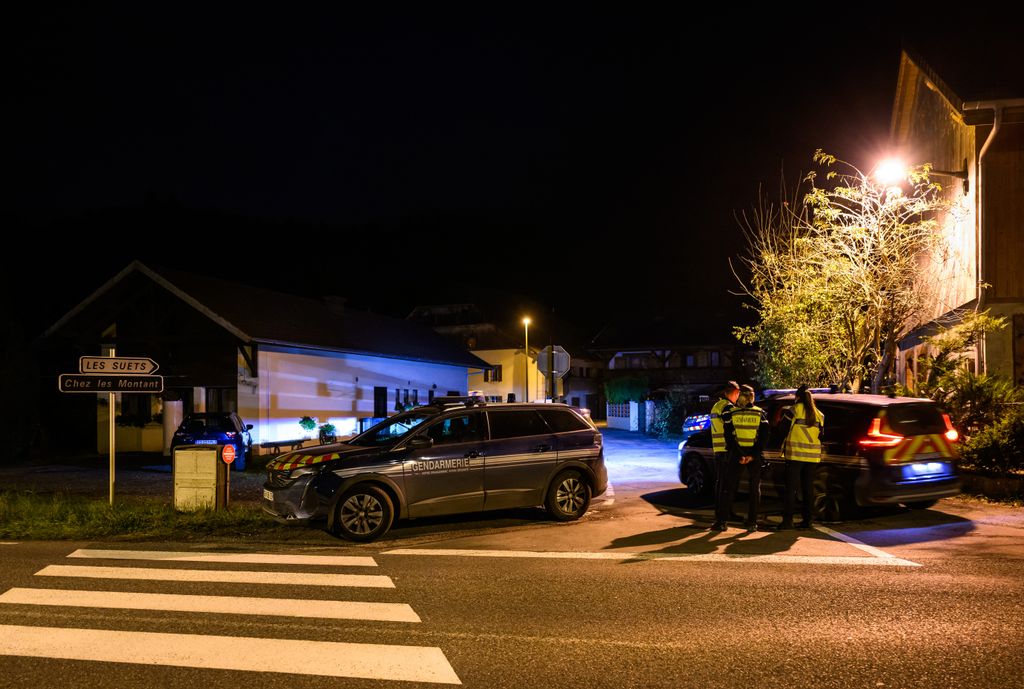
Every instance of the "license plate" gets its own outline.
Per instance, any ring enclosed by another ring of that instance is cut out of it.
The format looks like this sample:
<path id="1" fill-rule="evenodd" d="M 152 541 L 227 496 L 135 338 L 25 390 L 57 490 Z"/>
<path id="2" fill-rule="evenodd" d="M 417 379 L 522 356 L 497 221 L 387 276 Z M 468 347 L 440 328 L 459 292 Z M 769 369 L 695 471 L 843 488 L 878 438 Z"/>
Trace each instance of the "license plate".
<path id="1" fill-rule="evenodd" d="M 263 497 L 267 500 L 273 502 L 273 492 L 267 489 L 263 489 Z"/>
<path id="2" fill-rule="evenodd" d="M 951 468 L 949 463 L 945 462 L 932 462 L 916 462 L 903 467 L 903 474 L 905 479 L 913 480 L 911 479 L 929 478 L 951 474 Z"/>
<path id="3" fill-rule="evenodd" d="M 217 444 L 217 440 L 196 440 L 195 443 L 200 445 L 205 444 L 213 445 Z"/>

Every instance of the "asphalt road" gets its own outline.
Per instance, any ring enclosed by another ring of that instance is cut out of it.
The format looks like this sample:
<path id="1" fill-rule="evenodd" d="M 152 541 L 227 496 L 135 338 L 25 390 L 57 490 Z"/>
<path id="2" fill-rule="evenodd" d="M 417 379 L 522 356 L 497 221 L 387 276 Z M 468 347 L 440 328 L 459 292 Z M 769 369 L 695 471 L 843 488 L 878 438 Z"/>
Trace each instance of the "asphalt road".
<path id="1" fill-rule="evenodd" d="M 273 543 L 105 543 L 31 542 L 0 545 L 0 687 L 35 687 L 69 683 L 77 687 L 425 687 L 458 682 L 469 687 L 1022 687 L 1024 662 L 1024 510 L 954 498 L 922 512 L 892 511 L 811 531 L 775 533 L 709 532 L 709 509 L 683 501 L 662 446 L 624 439 L 619 460 L 609 459 L 614 490 L 576 524 L 554 524 L 534 510 L 402 524 L 380 543 L 349 546 L 316 531 L 296 530 L 294 539 Z M 117 557 L 109 549 L 135 551 L 140 560 Z M 306 557 L 289 563 L 253 554 Z M 362 560 L 325 561 L 308 557 L 353 556 Z"/>

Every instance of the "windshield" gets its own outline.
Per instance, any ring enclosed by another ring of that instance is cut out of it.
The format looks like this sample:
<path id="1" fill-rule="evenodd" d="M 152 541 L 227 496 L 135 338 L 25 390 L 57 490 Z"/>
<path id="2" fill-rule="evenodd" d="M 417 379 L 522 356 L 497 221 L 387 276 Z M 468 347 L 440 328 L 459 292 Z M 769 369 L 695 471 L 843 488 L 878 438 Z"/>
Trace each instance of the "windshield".
<path id="1" fill-rule="evenodd" d="M 388 445 L 398 442 L 424 421 L 435 415 L 421 412 L 407 412 L 387 419 L 348 441 L 349 445 L 364 446 L 379 446 Z"/>

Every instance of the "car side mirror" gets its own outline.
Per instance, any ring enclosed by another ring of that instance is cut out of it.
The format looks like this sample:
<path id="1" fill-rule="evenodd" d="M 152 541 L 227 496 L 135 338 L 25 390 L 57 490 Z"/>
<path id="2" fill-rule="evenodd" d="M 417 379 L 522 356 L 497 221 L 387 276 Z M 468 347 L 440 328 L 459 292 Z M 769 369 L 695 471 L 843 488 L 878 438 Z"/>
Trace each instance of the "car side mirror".
<path id="1" fill-rule="evenodd" d="M 406 445 L 406 449 L 415 450 L 427 449 L 433 446 L 433 440 L 428 436 L 419 436 L 412 438 Z"/>
<path id="2" fill-rule="evenodd" d="M 252 430 L 254 427 L 254 425 L 252 424 L 246 424 L 245 427 L 246 430 Z"/>

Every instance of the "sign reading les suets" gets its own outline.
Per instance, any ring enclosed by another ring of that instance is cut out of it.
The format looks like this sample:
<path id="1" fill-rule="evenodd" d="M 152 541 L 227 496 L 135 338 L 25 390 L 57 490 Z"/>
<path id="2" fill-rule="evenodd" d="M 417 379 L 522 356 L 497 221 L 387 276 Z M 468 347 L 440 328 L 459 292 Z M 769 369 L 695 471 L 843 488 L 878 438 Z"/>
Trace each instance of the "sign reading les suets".
<path id="1" fill-rule="evenodd" d="M 80 374 L 116 374 L 147 375 L 152 374 L 159 369 L 159 365 L 151 359 L 139 357 L 80 357 Z"/>

